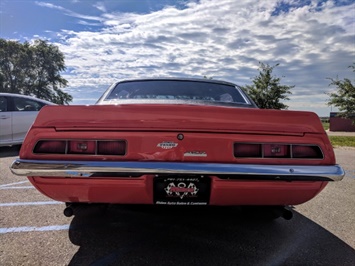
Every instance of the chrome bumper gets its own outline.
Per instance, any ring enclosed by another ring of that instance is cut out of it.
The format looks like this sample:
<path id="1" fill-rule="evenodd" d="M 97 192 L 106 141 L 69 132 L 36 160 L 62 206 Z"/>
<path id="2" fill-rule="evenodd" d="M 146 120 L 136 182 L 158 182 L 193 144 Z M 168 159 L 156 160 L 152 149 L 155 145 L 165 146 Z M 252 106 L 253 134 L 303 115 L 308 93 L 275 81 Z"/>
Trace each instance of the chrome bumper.
<path id="1" fill-rule="evenodd" d="M 343 170 L 339 165 L 324 166 L 286 165 L 271 165 L 237 164 L 206 163 L 168 162 L 134 162 L 122 161 L 118 162 L 96 161 L 60 161 L 28 160 L 18 159 L 13 162 L 10 168 L 15 175 L 25 176 L 58 177 L 104 178 L 112 174 L 112 177 L 117 176 L 121 173 L 126 175 L 129 174 L 153 174 L 157 175 L 168 174 L 212 175 L 225 179 L 262 180 L 312 181 L 340 181 L 345 174 Z"/>

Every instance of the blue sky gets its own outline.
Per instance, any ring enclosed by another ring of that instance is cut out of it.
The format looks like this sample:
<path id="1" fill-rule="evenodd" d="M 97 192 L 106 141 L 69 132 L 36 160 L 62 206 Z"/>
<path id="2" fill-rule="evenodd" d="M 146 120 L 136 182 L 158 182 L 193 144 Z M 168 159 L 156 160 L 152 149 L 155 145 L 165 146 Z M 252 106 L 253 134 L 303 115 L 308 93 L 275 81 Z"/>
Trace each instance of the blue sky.
<path id="1" fill-rule="evenodd" d="M 237 1 L 233 0 L 119 0 L 115 1 L 67 0 L 56 1 L 2 0 L 0 4 L 0 38 L 24 41 L 31 41 L 38 38 L 45 39 L 58 46 L 65 56 L 67 71 L 61 74 L 69 81 L 69 86 L 65 90 L 74 96 L 73 104 L 93 104 L 112 82 L 123 79 L 146 77 L 200 77 L 206 76 L 233 82 L 242 85 L 251 84 L 251 79 L 258 74 L 258 61 L 273 65 L 280 63 L 273 73 L 282 78 L 282 84 L 293 85 L 291 100 L 286 102 L 292 110 L 307 110 L 316 112 L 322 116 L 328 115 L 331 108 L 326 105 L 327 93 L 334 90 L 327 77 L 334 77 L 355 79 L 354 73 L 348 68 L 355 60 L 355 2 L 346 0 L 331 1 L 295 0 L 270 0 L 266 1 L 246 0 Z"/>

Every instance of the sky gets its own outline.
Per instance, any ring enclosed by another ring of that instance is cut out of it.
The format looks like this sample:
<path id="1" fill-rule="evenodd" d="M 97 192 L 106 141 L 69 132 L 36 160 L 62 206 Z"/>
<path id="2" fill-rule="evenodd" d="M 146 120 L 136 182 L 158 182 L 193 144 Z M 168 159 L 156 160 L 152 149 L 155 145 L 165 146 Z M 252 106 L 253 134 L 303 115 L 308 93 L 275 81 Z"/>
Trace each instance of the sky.
<path id="1" fill-rule="evenodd" d="M 252 79 L 258 75 L 259 61 L 272 66 L 279 64 L 272 73 L 281 78 L 281 84 L 292 86 L 290 100 L 285 102 L 291 110 L 304 110 L 316 112 L 319 116 L 329 116 L 329 111 L 336 111 L 336 108 L 327 106 L 327 93 L 335 91 L 328 78 L 350 79 L 355 82 L 355 73 L 348 67 L 355 62 L 355 1 L 351 0 L 266 0 L 262 1 L 252 0 L 112 0 L 97 1 L 87 0 L 49 0 L 45 1 L 15 0 L 1 0 L 0 5 L 0 38 L 31 42 L 36 39 L 44 39 L 58 47 L 65 57 L 66 71 L 61 74 L 70 84 L 64 90 L 74 97 L 72 104 L 94 104 L 109 85 L 116 81 L 135 78 L 164 77 L 210 78 L 232 82 L 242 86 L 252 84 Z"/>

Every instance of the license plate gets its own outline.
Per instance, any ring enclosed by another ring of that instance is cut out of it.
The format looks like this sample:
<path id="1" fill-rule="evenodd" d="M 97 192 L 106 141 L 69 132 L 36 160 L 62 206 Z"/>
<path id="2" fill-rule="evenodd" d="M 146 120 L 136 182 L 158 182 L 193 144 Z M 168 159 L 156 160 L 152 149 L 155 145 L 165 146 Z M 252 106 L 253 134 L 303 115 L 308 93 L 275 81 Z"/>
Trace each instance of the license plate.
<path id="1" fill-rule="evenodd" d="M 154 203 L 162 205 L 208 205 L 210 196 L 211 181 L 209 177 L 180 177 L 171 176 L 167 177 L 155 177 L 154 182 Z"/>

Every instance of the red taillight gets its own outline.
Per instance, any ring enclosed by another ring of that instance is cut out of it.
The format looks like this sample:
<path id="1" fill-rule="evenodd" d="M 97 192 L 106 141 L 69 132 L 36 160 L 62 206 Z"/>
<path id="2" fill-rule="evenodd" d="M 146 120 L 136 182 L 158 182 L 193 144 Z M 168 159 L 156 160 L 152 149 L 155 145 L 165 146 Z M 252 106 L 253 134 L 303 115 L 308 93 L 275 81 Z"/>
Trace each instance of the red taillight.
<path id="1" fill-rule="evenodd" d="M 102 155 L 125 155 L 126 151 L 126 142 L 124 141 L 98 141 L 97 152 L 97 154 Z"/>
<path id="2" fill-rule="evenodd" d="M 262 153 L 261 144 L 255 144 L 239 143 L 235 143 L 234 146 L 234 156 L 237 157 L 248 157 L 255 158 L 262 157 Z"/>
<path id="3" fill-rule="evenodd" d="M 276 158 L 313 159 L 324 159 L 323 154 L 319 146 L 315 145 L 299 144 L 289 144 L 267 143 L 234 143 L 234 156 L 237 158 Z"/>
<path id="4" fill-rule="evenodd" d="M 304 158 L 319 159 L 323 158 L 323 155 L 319 147 L 318 146 L 306 145 L 292 145 L 292 157 L 295 158 Z"/>
<path id="5" fill-rule="evenodd" d="M 55 154 L 65 154 L 66 152 L 66 141 L 54 140 L 53 141 L 49 140 L 47 141 L 39 141 L 36 145 L 34 149 L 34 153 L 38 153 Z"/>
<path id="6" fill-rule="evenodd" d="M 39 154 L 71 154 L 94 155 L 117 155 L 122 156 L 126 154 L 126 140 L 108 140 L 110 141 L 102 140 L 41 140 L 37 142 L 37 143 L 33 151 L 34 153 Z"/>
<path id="7" fill-rule="evenodd" d="M 69 141 L 68 144 L 68 154 L 95 154 L 96 150 L 96 141 Z"/>

